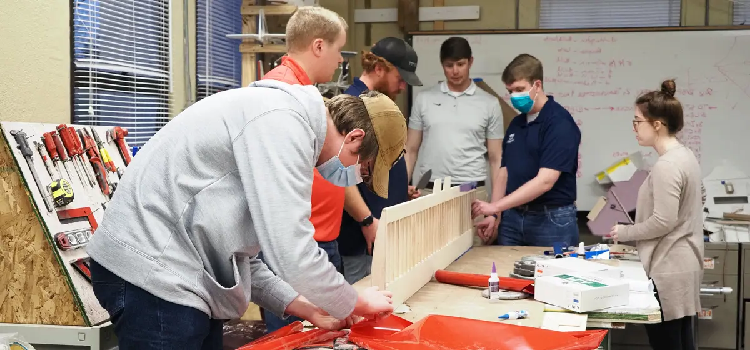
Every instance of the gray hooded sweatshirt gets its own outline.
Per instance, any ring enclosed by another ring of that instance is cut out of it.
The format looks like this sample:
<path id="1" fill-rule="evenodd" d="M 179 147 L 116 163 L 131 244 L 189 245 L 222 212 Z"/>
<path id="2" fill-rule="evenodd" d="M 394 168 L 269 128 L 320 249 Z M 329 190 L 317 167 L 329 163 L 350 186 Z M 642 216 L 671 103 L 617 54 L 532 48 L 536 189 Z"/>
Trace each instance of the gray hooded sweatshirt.
<path id="1" fill-rule="evenodd" d="M 335 269 L 313 238 L 314 230 L 310 220 L 313 171 L 326 136 L 327 119 L 323 99 L 315 87 L 288 84 L 273 80 L 263 80 L 246 87 L 218 93 L 196 103 L 178 115 L 156 134 L 132 159 L 87 249 L 90 256 L 101 265 L 130 283 L 166 301 L 198 309 L 215 319 L 236 319 L 243 315 L 251 301 L 281 316 L 288 305 L 300 294 L 336 318 L 342 319 L 352 314 L 358 294 Z M 268 267 L 256 257 L 261 250 Z"/>

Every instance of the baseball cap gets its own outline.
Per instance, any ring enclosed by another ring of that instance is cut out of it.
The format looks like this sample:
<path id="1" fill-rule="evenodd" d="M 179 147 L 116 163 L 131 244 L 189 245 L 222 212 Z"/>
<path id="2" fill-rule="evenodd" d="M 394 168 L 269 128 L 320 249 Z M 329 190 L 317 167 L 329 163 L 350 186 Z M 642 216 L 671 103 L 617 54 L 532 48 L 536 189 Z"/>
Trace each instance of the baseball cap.
<path id="1" fill-rule="evenodd" d="M 402 157 L 404 153 L 407 128 L 405 118 L 398 107 L 388 96 L 378 93 L 367 93 L 360 96 L 364 103 L 371 120 L 378 145 L 378 150 L 372 172 L 372 189 L 379 197 L 388 198 L 389 178 L 389 173 L 393 165 Z"/>
<path id="2" fill-rule="evenodd" d="M 380 40 L 372 46 L 370 52 L 375 55 L 381 57 L 393 65 L 397 68 L 403 80 L 408 84 L 412 86 L 423 86 L 421 80 L 417 77 L 416 73 L 418 58 L 417 54 L 411 46 L 403 40 L 395 37 L 387 37 Z"/>

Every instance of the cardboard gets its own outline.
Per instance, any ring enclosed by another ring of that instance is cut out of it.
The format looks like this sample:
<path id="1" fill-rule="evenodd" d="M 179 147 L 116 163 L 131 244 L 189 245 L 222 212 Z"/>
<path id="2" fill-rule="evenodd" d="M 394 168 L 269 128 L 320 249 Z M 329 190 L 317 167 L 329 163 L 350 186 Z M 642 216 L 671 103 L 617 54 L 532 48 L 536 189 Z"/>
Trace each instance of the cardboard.
<path id="1" fill-rule="evenodd" d="M 485 82 L 482 80 L 475 80 L 475 83 L 478 87 L 497 98 L 500 104 L 503 116 L 504 131 L 506 131 L 510 123 L 519 113 L 510 105 L 496 92 Z"/>
<path id="2" fill-rule="evenodd" d="M 613 279 L 578 273 L 572 274 L 549 275 L 535 279 L 535 300 L 577 312 L 587 312 L 614 307 L 625 306 L 629 305 L 629 295 L 630 285 L 627 280 Z"/>
<path id="3" fill-rule="evenodd" d="M 536 264 L 535 277 L 537 279 L 541 277 L 564 274 L 574 274 L 578 273 L 593 274 L 613 279 L 620 279 L 624 276 L 623 272 L 620 268 L 599 263 L 571 257 L 543 260 L 538 260 Z"/>

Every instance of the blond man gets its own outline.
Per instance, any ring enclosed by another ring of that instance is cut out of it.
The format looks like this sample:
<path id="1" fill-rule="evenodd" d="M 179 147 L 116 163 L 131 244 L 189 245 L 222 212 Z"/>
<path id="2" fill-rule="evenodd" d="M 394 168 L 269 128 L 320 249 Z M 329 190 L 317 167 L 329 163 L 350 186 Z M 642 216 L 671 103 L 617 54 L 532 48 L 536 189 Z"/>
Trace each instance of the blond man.
<path id="1" fill-rule="evenodd" d="M 313 225 L 309 222 L 313 169 L 338 186 L 353 186 L 362 179 L 357 161 L 374 170 L 367 183 L 377 194 L 388 190 L 388 165 L 396 161 L 405 142 L 406 126 L 398 107 L 387 97 L 376 93 L 361 97 L 341 96 L 325 102 L 313 86 L 295 85 L 269 79 L 213 95 L 189 107 L 160 130 L 132 162 L 87 250 L 91 258 L 93 292 L 110 316 L 121 349 L 222 349 L 222 321 L 240 317 L 251 301 L 277 314 L 298 316 L 326 329 L 342 328 L 356 316 L 371 317 L 393 311 L 390 293 L 371 288 L 359 293 L 331 265 L 313 240 Z M 337 52 L 344 39 L 330 37 L 330 11 L 303 8 L 288 27 L 294 28 L 305 22 L 307 34 L 289 37 L 290 53 L 306 58 L 300 62 L 308 79 L 323 79 L 341 57 Z M 268 265 L 256 257 L 261 250 Z M 340 19 L 341 36 L 346 24 Z"/>

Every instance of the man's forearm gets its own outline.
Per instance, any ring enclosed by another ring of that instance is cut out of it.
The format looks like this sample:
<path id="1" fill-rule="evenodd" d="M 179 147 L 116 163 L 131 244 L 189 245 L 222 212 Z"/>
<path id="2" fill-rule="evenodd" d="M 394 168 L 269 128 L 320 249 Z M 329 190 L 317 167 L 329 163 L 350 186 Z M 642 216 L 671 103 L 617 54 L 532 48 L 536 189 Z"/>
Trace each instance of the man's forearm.
<path id="1" fill-rule="evenodd" d="M 500 162 L 490 162 L 491 169 L 492 185 L 492 192 L 490 196 L 490 202 L 496 202 L 503 198 L 505 195 L 507 180 L 507 170 L 500 167 Z"/>
<path id="2" fill-rule="evenodd" d="M 285 310 L 285 314 L 298 317 L 307 320 L 311 320 L 312 316 L 319 308 L 310 302 L 304 296 L 300 295 L 292 301 Z"/>
<path id="3" fill-rule="evenodd" d="M 537 176 L 520 187 L 516 190 L 506 196 L 502 197 L 498 202 L 500 206 L 500 211 L 502 211 L 529 203 L 549 190 L 544 181 Z"/>
<path id="4" fill-rule="evenodd" d="M 371 211 L 370 211 L 361 195 L 357 186 L 350 186 L 345 189 L 345 199 L 344 208 L 347 213 L 353 218 L 357 221 L 361 221 L 367 217 L 371 215 Z"/>
<path id="5" fill-rule="evenodd" d="M 407 150 L 407 151 L 404 156 L 406 161 L 408 178 L 409 183 L 411 183 L 413 171 L 415 166 L 416 162 L 417 155 L 416 152 L 411 152 Z"/>

